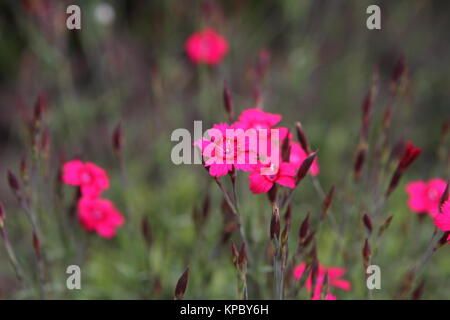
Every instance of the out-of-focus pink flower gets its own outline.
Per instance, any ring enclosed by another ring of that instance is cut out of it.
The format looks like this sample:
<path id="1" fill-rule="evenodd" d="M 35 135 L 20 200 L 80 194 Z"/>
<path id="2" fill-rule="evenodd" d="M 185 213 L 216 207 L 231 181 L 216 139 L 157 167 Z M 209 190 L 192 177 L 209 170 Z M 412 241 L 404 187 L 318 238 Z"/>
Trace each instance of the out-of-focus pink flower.
<path id="1" fill-rule="evenodd" d="M 406 186 L 406 191 L 409 197 L 408 200 L 408 205 L 411 210 L 417 213 L 427 213 L 432 217 L 436 216 L 439 212 L 439 206 L 440 200 L 445 190 L 446 186 L 445 180 L 439 178 L 435 178 L 427 182 L 423 181 L 414 181 L 410 183 Z"/>
<path id="2" fill-rule="evenodd" d="M 329 293 L 328 293 L 325 298 L 325 300 L 337 300 L 337 299 L 333 294 Z"/>
<path id="3" fill-rule="evenodd" d="M 346 272 L 345 268 L 335 267 L 326 267 L 319 265 L 318 272 L 316 280 L 316 286 L 315 286 L 312 299 L 316 300 L 320 299 L 322 286 L 323 286 L 326 274 L 328 274 L 328 282 L 330 286 L 333 286 L 341 289 L 347 291 L 351 290 L 351 284 L 348 280 L 340 279 Z M 294 277 L 298 280 L 300 279 L 305 271 L 306 267 L 306 263 L 300 263 L 294 270 Z M 312 293 L 312 279 L 310 274 L 305 284 L 308 291 Z M 326 300 L 333 300 L 334 295 L 327 294 L 326 298 L 331 298 Z"/>
<path id="4" fill-rule="evenodd" d="M 251 108 L 253 109 L 248 109 L 243 111 L 239 117 L 238 121 L 242 126 L 243 128 L 247 129 L 251 128 L 256 129 L 269 129 L 271 128 L 281 121 L 282 117 L 281 115 L 269 113 L 256 108 Z"/>
<path id="5" fill-rule="evenodd" d="M 106 190 L 109 186 L 109 180 L 105 170 L 92 163 L 88 162 L 84 163 L 79 160 L 73 160 L 64 164 L 63 169 L 63 176 L 62 178 L 64 183 L 69 185 L 80 186 L 83 196 L 88 197 L 98 197 L 102 191 Z"/>
<path id="6" fill-rule="evenodd" d="M 294 164 L 297 168 L 299 168 L 308 155 L 307 154 L 303 149 L 299 143 L 291 141 L 290 146 L 290 163 Z M 317 159 L 316 157 L 313 162 L 309 171 L 309 173 L 313 176 L 315 176 L 319 174 L 320 170 Z"/>
<path id="7" fill-rule="evenodd" d="M 447 201 L 443 203 L 442 208 L 442 213 L 435 214 L 434 221 L 435 226 L 445 232 L 449 232 L 450 230 L 450 201 Z M 450 241 L 450 234 L 447 239 L 447 241 Z"/>
<path id="8" fill-rule="evenodd" d="M 87 231 L 94 231 L 101 236 L 105 238 L 112 238 L 116 233 L 116 229 L 124 224 L 124 219 L 120 212 L 116 209 L 111 201 L 99 198 L 81 198 L 78 203 L 78 216 L 81 223 Z"/>
<path id="9" fill-rule="evenodd" d="M 263 193 L 267 193 L 272 187 L 276 183 L 280 185 L 285 186 L 291 188 L 295 188 L 295 180 L 296 170 L 295 166 L 289 163 L 281 161 L 278 168 L 272 164 L 259 164 L 252 167 L 252 171 L 249 176 L 250 188 L 251 191 L 256 194 Z"/>
<path id="10" fill-rule="evenodd" d="M 185 49 L 187 54 L 191 61 L 197 64 L 203 63 L 211 65 L 215 65 L 219 64 L 227 53 L 229 48 L 228 43 L 225 38 L 220 35 L 211 28 L 208 28 L 192 34 L 187 40 L 185 44 Z"/>

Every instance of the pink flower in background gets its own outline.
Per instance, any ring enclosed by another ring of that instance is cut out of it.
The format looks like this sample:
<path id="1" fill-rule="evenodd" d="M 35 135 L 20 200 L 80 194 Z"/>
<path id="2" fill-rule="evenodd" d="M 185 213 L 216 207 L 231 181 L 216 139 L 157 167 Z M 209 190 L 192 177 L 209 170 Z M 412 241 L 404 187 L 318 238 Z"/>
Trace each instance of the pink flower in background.
<path id="1" fill-rule="evenodd" d="M 294 164 L 298 169 L 307 157 L 307 154 L 303 149 L 299 143 L 295 142 L 291 142 L 290 145 L 291 149 L 290 150 L 290 163 Z M 320 170 L 317 159 L 317 157 L 313 162 L 309 172 L 311 175 L 315 176 L 319 174 Z"/>
<path id="2" fill-rule="evenodd" d="M 435 226 L 445 232 L 449 232 L 450 230 L 450 201 L 447 201 L 443 203 L 442 208 L 442 213 L 435 214 L 434 221 Z M 447 239 L 447 241 L 450 241 L 450 234 Z"/>
<path id="3" fill-rule="evenodd" d="M 316 281 L 316 286 L 313 293 L 313 300 L 317 300 L 320 299 L 321 291 L 326 274 L 328 274 L 328 281 L 330 286 L 333 286 L 341 289 L 347 291 L 351 290 L 351 283 L 348 281 L 340 278 L 346 273 L 346 268 L 334 267 L 325 267 L 320 264 Z M 300 279 L 305 271 L 306 267 L 306 263 L 300 263 L 294 270 L 294 277 L 298 280 Z M 306 287 L 309 292 L 312 292 L 312 279 L 310 274 L 306 282 Z M 333 295 L 327 293 L 326 299 L 331 300 L 336 299 Z"/>
<path id="4" fill-rule="evenodd" d="M 408 200 L 408 205 L 410 209 L 414 212 L 419 213 L 427 213 L 434 218 L 439 212 L 439 206 L 440 200 L 445 190 L 446 186 L 445 180 L 439 178 L 435 178 L 427 182 L 423 181 L 416 181 L 409 183 L 406 187 L 406 191 L 409 197 Z"/>
<path id="5" fill-rule="evenodd" d="M 78 216 L 81 223 L 87 231 L 94 231 L 101 236 L 105 238 L 112 238 L 116 233 L 116 228 L 122 226 L 124 223 L 124 219 L 120 212 L 116 209 L 111 201 L 105 199 L 95 198 L 81 198 L 78 203 Z"/>
<path id="6" fill-rule="evenodd" d="M 212 29 L 208 28 L 201 31 L 192 34 L 187 40 L 185 44 L 185 49 L 189 58 L 193 62 L 197 64 L 201 63 L 205 63 L 211 65 L 215 65 L 219 64 L 227 53 L 229 48 L 228 43 L 225 38 L 224 38 Z"/>
<path id="7" fill-rule="evenodd" d="M 282 117 L 281 115 L 269 113 L 256 108 L 248 109 L 243 111 L 239 117 L 238 120 L 242 127 L 246 129 L 252 128 L 255 129 L 269 129 L 271 128 L 281 121 Z M 280 137 L 281 139 L 281 134 Z"/>
<path id="8" fill-rule="evenodd" d="M 329 293 L 328 293 L 325 298 L 325 300 L 337 300 L 337 299 L 333 294 Z"/>
<path id="9" fill-rule="evenodd" d="M 276 166 L 268 164 L 267 165 L 261 164 L 256 165 L 252 167 L 252 171 L 249 176 L 250 188 L 251 191 L 256 194 L 262 193 L 266 193 L 272 188 L 275 183 L 284 186 L 291 188 L 295 188 L 295 184 L 296 168 L 292 164 L 285 162 L 281 162 L 278 169 Z M 265 169 L 267 171 L 262 174 Z"/>
<path id="10" fill-rule="evenodd" d="M 100 195 L 102 191 L 106 190 L 109 186 L 109 180 L 105 170 L 92 163 L 88 162 L 84 163 L 79 160 L 73 160 L 64 164 L 63 169 L 63 183 L 76 186 L 80 186 L 83 196 L 96 197 Z"/>

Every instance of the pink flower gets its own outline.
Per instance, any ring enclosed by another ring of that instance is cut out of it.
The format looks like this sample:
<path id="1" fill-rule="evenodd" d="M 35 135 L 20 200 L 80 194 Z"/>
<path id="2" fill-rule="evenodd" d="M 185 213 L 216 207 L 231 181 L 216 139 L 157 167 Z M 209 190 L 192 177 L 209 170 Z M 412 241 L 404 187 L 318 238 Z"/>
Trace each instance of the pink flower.
<path id="1" fill-rule="evenodd" d="M 202 140 L 193 143 L 201 149 L 205 164 L 206 167 L 209 167 L 209 172 L 211 176 L 218 177 L 226 175 L 235 168 L 236 170 L 251 171 L 251 164 L 257 164 L 256 151 L 252 151 L 249 145 L 248 139 L 239 139 L 243 137 L 243 130 L 235 125 L 231 126 L 225 123 L 215 124 L 212 129 L 208 129 L 209 139 L 203 137 Z"/>
<path id="2" fill-rule="evenodd" d="M 333 294 L 329 293 L 328 293 L 325 298 L 325 300 L 337 300 L 337 299 Z"/>
<path id="3" fill-rule="evenodd" d="M 427 213 L 434 218 L 439 212 L 439 206 L 440 200 L 444 192 L 446 187 L 446 183 L 443 179 L 435 178 L 427 182 L 421 181 L 416 181 L 409 183 L 406 187 L 406 191 L 409 197 L 408 200 L 408 205 L 410 209 L 414 212 L 419 213 Z"/>
<path id="4" fill-rule="evenodd" d="M 300 167 L 303 162 L 307 157 L 307 154 L 303 149 L 299 143 L 295 142 L 291 142 L 290 145 L 291 149 L 290 150 L 290 163 L 294 164 L 297 168 L 301 168 Z M 316 176 L 320 171 L 320 169 L 318 164 L 317 157 L 313 162 L 309 172 L 311 175 Z"/>
<path id="5" fill-rule="evenodd" d="M 318 270 L 318 274 L 316 280 L 316 286 L 314 289 L 313 300 L 317 300 L 320 299 L 321 291 L 326 274 L 328 274 L 328 281 L 330 286 L 333 286 L 341 289 L 347 291 L 351 290 L 351 284 L 348 280 L 340 279 L 346 272 L 345 268 L 335 267 L 325 267 L 320 265 Z M 305 271 L 306 267 L 305 263 L 300 263 L 294 270 L 294 277 L 298 280 L 300 279 Z M 309 292 L 312 292 L 312 279 L 310 274 L 306 281 L 306 287 Z M 333 300 L 334 295 L 327 294 L 327 300 Z"/>
<path id="6" fill-rule="evenodd" d="M 292 164 L 285 162 L 281 162 L 278 168 L 272 164 L 259 164 L 252 167 L 252 171 L 249 176 L 250 188 L 251 191 L 256 194 L 262 193 L 266 193 L 272 188 L 275 183 L 284 186 L 291 188 L 295 188 L 295 184 L 296 168 Z M 265 171 L 263 175 L 263 171 Z"/>
<path id="7" fill-rule="evenodd" d="M 447 201 L 443 203 L 442 208 L 442 213 L 435 214 L 434 221 L 435 226 L 445 232 L 449 232 L 450 230 L 450 201 Z M 447 241 L 450 241 L 450 234 L 447 239 Z"/>
<path id="8" fill-rule="evenodd" d="M 95 198 L 81 198 L 78 203 L 78 216 L 82 225 L 89 231 L 94 231 L 101 236 L 105 238 L 112 238 L 116 233 L 116 228 L 124 224 L 124 219 L 120 212 L 116 209 L 111 201 L 105 199 Z"/>
<path id="9" fill-rule="evenodd" d="M 269 129 L 271 128 L 281 121 L 282 117 L 281 115 L 269 113 L 256 108 L 244 110 L 241 114 L 238 119 L 240 124 L 246 129 L 252 128 L 255 129 Z M 280 137 L 281 139 L 281 134 Z"/>
<path id="10" fill-rule="evenodd" d="M 74 160 L 68 162 L 64 164 L 63 169 L 63 176 L 62 178 L 64 183 L 69 185 L 80 186 L 83 196 L 96 197 L 100 195 L 102 191 L 106 190 L 109 186 L 109 181 L 108 177 L 106 173 L 103 169 L 92 163 L 88 162 L 84 163 L 79 160 Z"/>
<path id="11" fill-rule="evenodd" d="M 189 58 L 192 62 L 197 64 L 201 63 L 205 63 L 211 65 L 216 65 L 221 62 L 228 51 L 228 42 L 220 35 L 212 29 L 208 28 L 201 31 L 192 34 L 187 40 L 185 44 L 185 49 Z"/>

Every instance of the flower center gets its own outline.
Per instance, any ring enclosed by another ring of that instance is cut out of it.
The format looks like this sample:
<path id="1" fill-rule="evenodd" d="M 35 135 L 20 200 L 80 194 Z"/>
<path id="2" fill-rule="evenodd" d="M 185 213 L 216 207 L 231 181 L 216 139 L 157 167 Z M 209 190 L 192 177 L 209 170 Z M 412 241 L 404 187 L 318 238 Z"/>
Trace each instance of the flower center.
<path id="1" fill-rule="evenodd" d="M 101 210 L 95 210 L 94 209 L 93 214 L 94 219 L 99 220 L 102 218 L 102 214 L 103 215 Z"/>
<path id="2" fill-rule="evenodd" d="M 428 197 L 432 200 L 436 200 L 438 196 L 438 194 L 436 190 L 434 189 L 430 189 L 428 192 Z"/>
<path id="3" fill-rule="evenodd" d="M 92 179 L 91 175 L 87 172 L 83 172 L 81 176 L 81 180 L 83 184 L 87 184 L 91 182 L 92 180 Z"/>

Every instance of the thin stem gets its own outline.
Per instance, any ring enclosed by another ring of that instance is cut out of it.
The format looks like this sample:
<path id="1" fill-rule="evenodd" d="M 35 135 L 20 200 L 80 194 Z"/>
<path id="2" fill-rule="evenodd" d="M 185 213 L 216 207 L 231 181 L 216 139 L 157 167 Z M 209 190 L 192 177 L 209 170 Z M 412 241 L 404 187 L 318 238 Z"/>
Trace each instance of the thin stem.
<path id="1" fill-rule="evenodd" d="M 13 268 L 15 272 L 17 278 L 20 283 L 23 283 L 24 278 L 22 269 L 21 268 L 19 264 L 14 250 L 9 240 L 9 238 L 6 230 L 4 226 L 0 226 L 0 232 L 2 237 L 4 241 L 5 248 L 7 252 L 8 257 Z"/>
<path id="2" fill-rule="evenodd" d="M 225 200 L 233 213 L 235 215 L 240 235 L 242 243 L 243 241 L 244 242 L 248 252 L 248 260 L 252 262 L 252 257 L 251 253 L 246 236 L 245 229 L 243 224 L 242 217 L 237 208 L 237 200 L 236 202 L 232 201 L 232 200 L 228 192 L 223 185 L 221 181 L 217 178 L 215 178 L 215 180 L 222 192 Z M 236 189 L 235 182 L 234 183 L 232 182 L 233 187 L 233 191 L 234 195 L 236 193 Z"/>

